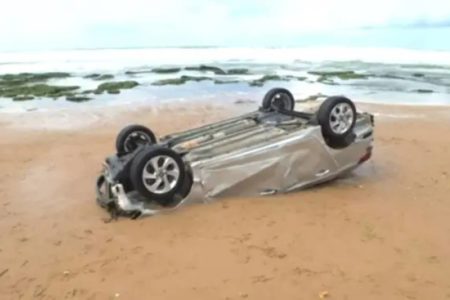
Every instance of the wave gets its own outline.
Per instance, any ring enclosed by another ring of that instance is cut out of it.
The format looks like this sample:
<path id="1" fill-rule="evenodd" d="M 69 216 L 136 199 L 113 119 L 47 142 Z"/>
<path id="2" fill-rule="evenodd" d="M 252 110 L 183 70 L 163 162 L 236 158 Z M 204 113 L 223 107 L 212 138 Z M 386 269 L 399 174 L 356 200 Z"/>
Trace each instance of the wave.
<path id="1" fill-rule="evenodd" d="M 303 48 L 160 48 L 138 49 L 113 49 L 79 50 L 48 51 L 32 52 L 16 52 L 0 53 L 0 73 L 64 71 L 77 72 L 86 72 L 96 70 L 113 72 L 129 68 L 144 66 L 179 65 L 190 65 L 210 63 L 221 64 L 233 63 L 252 64 L 291 64 L 297 62 L 312 62 L 335 61 L 339 62 L 354 61 L 373 63 L 415 65 L 450 66 L 450 51 L 436 51 L 393 48 L 366 48 L 344 47 L 305 47 Z"/>

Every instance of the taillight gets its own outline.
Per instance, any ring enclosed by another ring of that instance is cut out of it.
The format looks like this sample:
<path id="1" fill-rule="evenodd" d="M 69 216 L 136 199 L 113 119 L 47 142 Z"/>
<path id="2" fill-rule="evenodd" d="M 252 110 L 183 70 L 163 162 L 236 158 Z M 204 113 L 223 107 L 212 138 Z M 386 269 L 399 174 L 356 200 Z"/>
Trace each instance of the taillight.
<path id="1" fill-rule="evenodd" d="M 360 158 L 358 164 L 361 164 L 370 159 L 372 155 L 372 149 L 373 147 L 371 146 L 366 149 L 366 153 Z"/>

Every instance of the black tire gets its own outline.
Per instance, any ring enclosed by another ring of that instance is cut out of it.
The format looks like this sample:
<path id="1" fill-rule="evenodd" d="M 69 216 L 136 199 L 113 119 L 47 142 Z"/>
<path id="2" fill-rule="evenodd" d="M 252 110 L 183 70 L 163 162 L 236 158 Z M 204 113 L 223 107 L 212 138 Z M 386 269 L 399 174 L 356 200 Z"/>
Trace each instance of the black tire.
<path id="1" fill-rule="evenodd" d="M 155 146 L 151 146 L 141 150 L 133 160 L 131 164 L 130 177 L 132 184 L 138 193 L 150 200 L 153 200 L 163 206 L 170 206 L 175 199 L 175 195 L 182 193 L 187 187 L 185 186 L 186 170 L 185 165 L 180 155 L 171 149 Z M 163 165 L 167 157 L 172 167 L 168 172 L 169 164 L 165 169 Z M 156 178 L 144 179 L 144 170 Z M 178 172 L 178 177 L 167 173 L 176 169 Z M 168 191 L 164 188 L 166 187 L 166 182 L 163 177 L 166 177 L 167 183 L 170 183 Z M 152 163 L 157 163 L 158 169 L 154 168 Z M 163 188 L 158 191 L 158 189 L 163 184 Z M 158 179 L 160 183 L 157 184 Z M 171 176 L 173 180 L 170 180 Z M 162 174 L 157 173 L 162 172 Z"/>
<path id="2" fill-rule="evenodd" d="M 356 120 L 356 109 L 354 103 L 348 98 L 340 96 L 333 96 L 325 100 L 320 106 L 317 117 L 318 118 L 318 122 L 321 126 L 324 138 L 335 143 L 340 143 L 346 141 L 348 135 L 352 133 Z"/>
<path id="3" fill-rule="evenodd" d="M 116 139 L 116 149 L 117 153 L 122 154 L 130 153 L 137 149 L 140 145 L 151 144 L 156 144 L 156 138 L 153 132 L 148 128 L 144 126 L 140 125 L 129 125 L 122 129 L 119 133 Z"/>
<path id="4" fill-rule="evenodd" d="M 289 90 L 282 88 L 275 88 L 268 91 L 264 97 L 262 103 L 262 109 L 267 110 L 274 111 L 279 109 L 287 111 L 293 111 L 295 104 L 295 100 L 292 94 Z"/>

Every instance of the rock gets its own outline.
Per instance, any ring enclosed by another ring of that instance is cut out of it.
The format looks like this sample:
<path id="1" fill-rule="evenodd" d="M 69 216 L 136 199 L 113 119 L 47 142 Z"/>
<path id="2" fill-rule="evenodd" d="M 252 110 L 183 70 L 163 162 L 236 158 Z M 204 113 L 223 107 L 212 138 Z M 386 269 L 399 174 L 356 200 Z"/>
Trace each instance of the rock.
<path id="1" fill-rule="evenodd" d="M 5 86 L 2 88 L 0 88 L 0 96 L 10 98 L 15 98 L 19 101 L 30 100 L 31 97 L 42 97 L 57 98 L 65 95 L 80 88 L 77 86 L 56 86 L 44 84 L 36 84 L 32 85 L 17 85 Z"/>
<path id="2" fill-rule="evenodd" d="M 251 86 L 256 86 L 260 87 L 264 85 L 266 81 L 288 81 L 289 79 L 290 78 L 280 76 L 278 75 L 265 75 L 259 79 L 251 81 L 249 84 Z"/>
<path id="3" fill-rule="evenodd" d="M 72 102 L 83 102 L 87 101 L 92 100 L 92 98 L 85 96 L 79 96 L 76 95 L 72 96 L 66 96 L 66 100 Z"/>
<path id="4" fill-rule="evenodd" d="M 413 77 L 425 77 L 425 74 L 421 73 L 413 73 L 413 75 L 412 73 Z"/>
<path id="5" fill-rule="evenodd" d="M 218 67 L 205 65 L 201 65 L 199 66 L 194 66 L 186 67 L 185 70 L 193 71 L 206 72 L 213 72 L 217 75 L 225 75 L 227 74 L 225 71 Z"/>
<path id="6" fill-rule="evenodd" d="M 181 68 L 155 68 L 151 70 L 154 73 L 164 74 L 177 73 L 181 71 Z"/>
<path id="7" fill-rule="evenodd" d="M 139 83 L 135 81 L 118 81 L 114 82 L 107 82 L 100 84 L 94 92 L 94 94 L 100 94 L 106 91 L 107 92 L 111 94 L 118 94 L 120 90 L 127 89 L 131 89 L 139 85 Z"/>
<path id="8" fill-rule="evenodd" d="M 13 98 L 13 101 L 25 101 L 32 100 L 35 98 L 32 96 L 17 96 Z"/>
<path id="9" fill-rule="evenodd" d="M 10 74 L 0 75 L 0 86 L 9 85 L 9 86 L 14 85 L 18 86 L 19 85 L 23 85 L 38 82 L 44 82 L 50 79 L 58 79 L 70 77 L 71 75 L 70 73 L 58 72 L 48 72 L 46 73 L 30 73 Z"/>
<path id="10" fill-rule="evenodd" d="M 147 70 L 142 70 L 130 71 L 126 71 L 125 74 L 128 75 L 136 75 L 141 74 L 152 73 L 152 70 L 150 69 L 145 69 Z"/>
<path id="11" fill-rule="evenodd" d="M 88 79 L 99 80 L 97 81 L 113 79 L 114 77 L 114 75 L 108 74 L 102 74 L 94 73 L 85 76 L 82 78 Z"/>
<path id="12" fill-rule="evenodd" d="M 107 90 L 107 93 L 110 94 L 120 94 L 120 90 Z"/>
<path id="13" fill-rule="evenodd" d="M 103 80 L 107 80 L 115 78 L 114 77 L 114 75 L 108 74 L 104 74 L 100 76 L 94 79 L 99 81 Z"/>
<path id="14" fill-rule="evenodd" d="M 225 72 L 229 75 L 242 75 L 249 74 L 249 70 L 245 68 L 236 68 L 234 69 L 230 69 Z"/>
<path id="15" fill-rule="evenodd" d="M 214 83 L 217 84 L 233 84 L 238 83 L 241 81 L 235 80 L 216 80 L 218 79 L 214 80 Z"/>
<path id="16" fill-rule="evenodd" d="M 417 89 L 412 91 L 418 93 L 423 94 L 430 93 L 434 93 L 434 91 L 429 89 Z"/>
<path id="17" fill-rule="evenodd" d="M 310 74 L 319 76 L 318 82 L 320 78 L 324 81 L 328 79 L 330 78 L 328 77 L 336 77 L 342 80 L 357 79 L 367 79 L 368 77 L 367 75 L 363 74 L 357 73 L 354 71 L 309 71 L 308 73 Z"/>
<path id="18" fill-rule="evenodd" d="M 187 82 L 192 81 L 196 81 L 194 82 L 213 80 L 213 79 L 209 77 L 199 76 L 190 76 L 184 75 L 179 78 L 165 79 L 156 81 L 151 84 L 156 86 L 173 85 L 181 85 L 186 83 Z"/>
<path id="19" fill-rule="evenodd" d="M 174 78 L 172 79 L 165 79 L 156 81 L 152 83 L 152 85 L 157 86 L 174 85 L 182 85 L 186 83 L 186 81 L 180 78 Z"/>
<path id="20" fill-rule="evenodd" d="M 102 75 L 97 73 L 91 73 L 93 74 L 89 74 L 82 77 L 86 79 L 92 79 L 97 78 Z"/>

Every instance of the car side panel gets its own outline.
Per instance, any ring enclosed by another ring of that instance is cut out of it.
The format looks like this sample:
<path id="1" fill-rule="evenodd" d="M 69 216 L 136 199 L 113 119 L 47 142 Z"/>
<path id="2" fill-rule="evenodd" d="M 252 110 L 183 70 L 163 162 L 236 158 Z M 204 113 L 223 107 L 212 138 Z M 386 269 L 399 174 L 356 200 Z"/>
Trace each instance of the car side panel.
<path id="1" fill-rule="evenodd" d="M 291 187 L 301 182 L 306 182 L 312 180 L 325 170 L 332 172 L 337 169 L 336 163 L 322 142 L 320 127 L 312 127 L 293 134 L 275 143 L 272 143 L 250 151 L 242 151 L 193 165 L 194 182 L 198 182 L 206 198 L 213 198 L 221 196 L 242 196 L 257 195 L 267 193 L 285 192 Z"/>

